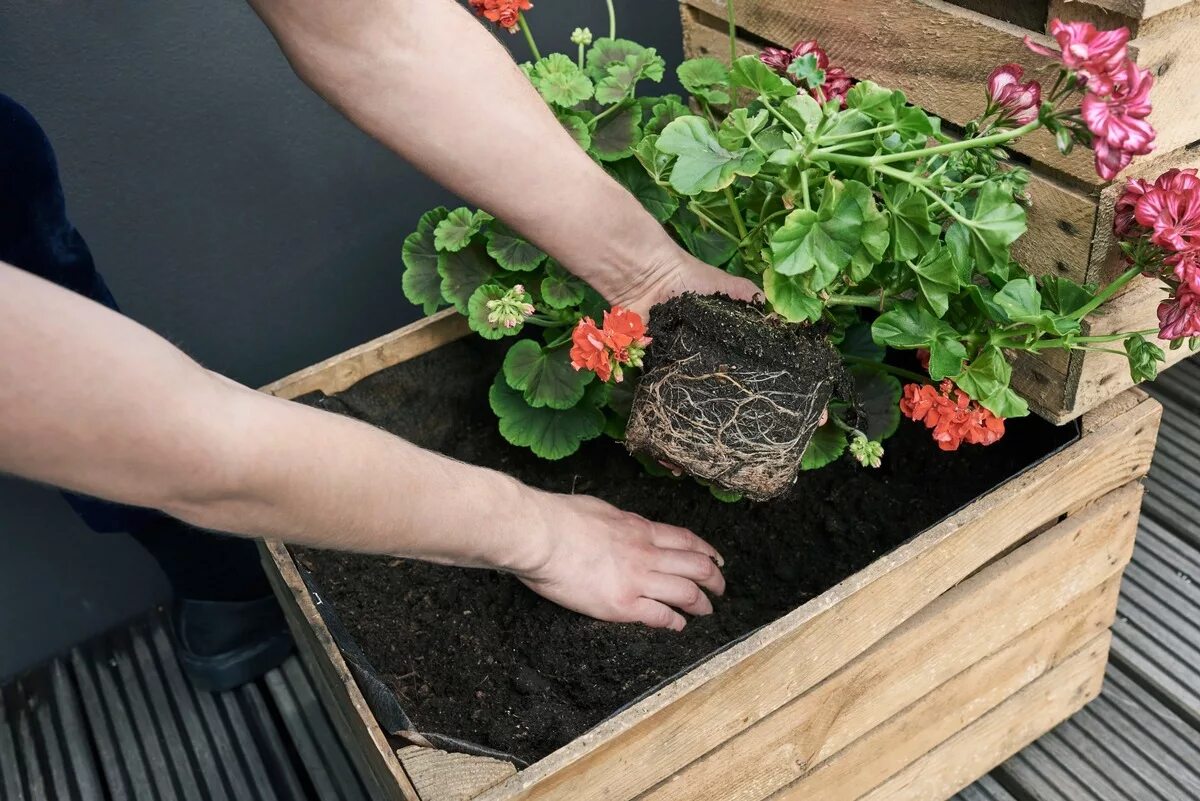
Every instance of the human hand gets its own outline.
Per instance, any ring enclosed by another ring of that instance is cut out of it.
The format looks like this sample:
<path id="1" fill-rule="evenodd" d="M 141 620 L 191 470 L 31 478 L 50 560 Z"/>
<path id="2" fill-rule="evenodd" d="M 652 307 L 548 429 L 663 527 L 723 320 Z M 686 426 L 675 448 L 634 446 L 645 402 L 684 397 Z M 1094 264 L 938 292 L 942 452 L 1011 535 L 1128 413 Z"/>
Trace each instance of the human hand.
<path id="1" fill-rule="evenodd" d="M 636 274 L 612 287 L 597 287 L 612 304 L 631 309 L 647 320 L 651 306 L 689 290 L 701 294 L 723 294 L 732 298 L 749 301 L 762 301 L 762 292 L 753 282 L 745 278 L 737 277 L 701 261 L 672 243 L 666 253 L 650 260 Z"/>
<path id="2" fill-rule="evenodd" d="M 695 615 L 709 615 L 714 609 L 704 590 L 720 596 L 726 588 L 719 566 L 724 561 L 713 547 L 687 529 L 661 524 L 618 509 L 596 498 L 537 492 L 527 500 L 527 531 L 533 531 L 542 544 L 529 563 L 514 570 L 519 579 L 535 592 L 560 605 L 589 616 L 615 622 L 639 622 L 652 627 L 682 630 L 687 622 L 680 611 Z"/>

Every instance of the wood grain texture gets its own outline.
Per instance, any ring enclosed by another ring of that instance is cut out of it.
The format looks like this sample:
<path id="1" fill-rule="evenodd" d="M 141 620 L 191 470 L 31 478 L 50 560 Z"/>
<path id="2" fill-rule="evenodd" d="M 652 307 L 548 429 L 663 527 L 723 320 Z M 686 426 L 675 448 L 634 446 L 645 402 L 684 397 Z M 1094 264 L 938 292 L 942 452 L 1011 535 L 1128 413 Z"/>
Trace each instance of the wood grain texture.
<path id="1" fill-rule="evenodd" d="M 574 801 L 631 799 L 820 683 L 865 652 L 930 603 L 1042 525 L 1087 501 L 1100 497 L 1145 474 L 1153 451 L 1154 425 L 1161 407 L 1145 400 L 1085 438 L 1005 485 L 798 609 L 491 790 L 481 799 L 570 799 Z"/>
<path id="2" fill-rule="evenodd" d="M 960 126 L 977 116 L 985 102 L 986 78 L 994 67 L 1011 61 L 1023 64 L 1031 75 L 1051 70 L 1052 59 L 1029 52 L 1022 38 L 1031 31 L 937 0 L 860 0 L 851 6 L 837 0 L 741 0 L 736 6 L 738 27 L 769 42 L 790 44 L 797 39 L 817 38 L 830 54 L 831 60 L 854 76 L 903 90 L 909 98 L 930 112 Z M 1189 18 L 1132 42 L 1129 55 L 1158 76 L 1151 99 L 1156 109 L 1150 118 L 1157 130 L 1159 152 L 1169 152 L 1200 138 L 1200 120 L 1191 110 L 1195 86 L 1200 77 L 1200 28 Z M 1046 131 L 1039 131 L 1011 146 L 1047 169 L 1091 188 L 1105 183 L 1096 176 L 1091 153 L 1082 147 L 1063 157 Z M 683 0 L 706 14 L 724 17 L 724 0 Z M 1054 41 L 1035 31 L 1034 38 L 1048 45 Z"/>
<path id="3" fill-rule="evenodd" d="M 1069 664 L 1074 654 L 1091 646 L 1098 652 L 1107 647 L 1108 629 L 1104 626 L 1081 639 L 1082 621 L 1057 615 L 997 652 L 963 671 L 804 777 L 770 797 L 775 801 L 855 801 L 873 788 L 958 733 L 1061 664 Z M 972 767 L 979 772 L 967 780 L 972 783 L 1009 756 L 977 743 Z M 1102 674 L 1104 664 L 1093 662 L 1100 654 L 1088 654 L 1090 668 Z M 1064 712 L 1058 720 L 1044 718 L 1043 729 L 1047 730 L 1068 716 Z M 950 794 L 926 796 L 930 799 L 948 798 Z"/>
<path id="4" fill-rule="evenodd" d="M 516 769 L 511 763 L 500 760 L 447 752 L 441 750 L 416 746 L 408 746 L 398 750 L 396 754 L 423 801 L 466 801 L 515 773 Z"/>
<path id="5" fill-rule="evenodd" d="M 330 394 L 342 391 L 367 376 L 420 355 L 469 333 L 466 319 L 453 309 L 447 309 L 292 374 L 260 388 L 262 392 L 290 399 L 318 390 Z"/>
<path id="6" fill-rule="evenodd" d="M 1068 660 L 1036 680 L 996 708 L 865 795 L 857 801 L 935 801 L 948 798 L 973 781 L 999 759 L 1006 759 L 1082 708 L 1101 692 L 1112 633 L 1105 632 Z"/>
<path id="7" fill-rule="evenodd" d="M 880 761 L 889 758 L 876 729 L 959 674 L 1032 629 L 1046 629 L 1032 643 L 1017 649 L 1025 657 L 1032 650 L 1046 655 L 1043 669 L 1076 650 L 1113 623 L 1122 569 L 1131 555 L 1141 496 L 1141 484 L 1134 483 L 1107 496 L 983 570 L 939 598 L 843 670 L 673 776 L 670 780 L 639 797 L 639 801 L 689 801 L 696 786 L 725 801 L 756 801 L 805 776 L 801 797 L 828 797 L 855 776 L 863 793 L 912 760 L 906 758 L 886 773 L 878 773 Z M 1033 679 L 1025 667 L 1037 661 L 1002 660 L 1013 676 L 988 672 L 1005 691 L 991 696 L 970 685 L 989 701 L 978 709 L 981 714 Z M 923 721 L 933 727 L 948 707 L 942 707 Z M 910 714 L 902 730 L 921 726 L 920 718 Z M 970 722 L 965 721 L 944 733 L 942 740 Z M 838 797 L 855 798 L 858 792 L 839 791 Z M 926 743 L 916 756 L 938 743 L 941 739 Z M 740 771 L 732 766 L 754 766 Z"/>

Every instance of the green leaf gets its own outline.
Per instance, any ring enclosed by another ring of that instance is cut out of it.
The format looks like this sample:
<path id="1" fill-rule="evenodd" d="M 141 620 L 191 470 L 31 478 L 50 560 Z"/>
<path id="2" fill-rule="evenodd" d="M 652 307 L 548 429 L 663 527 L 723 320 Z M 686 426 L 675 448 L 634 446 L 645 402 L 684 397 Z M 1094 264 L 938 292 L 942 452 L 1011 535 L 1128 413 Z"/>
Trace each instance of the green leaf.
<path id="1" fill-rule="evenodd" d="M 738 175 L 753 176 L 760 170 L 764 162 L 762 155 L 750 149 L 731 151 L 721 146 L 707 121 L 698 116 L 684 116 L 670 123 L 659 136 L 656 146 L 659 150 L 677 157 L 670 174 L 670 184 L 676 191 L 686 195 L 695 195 L 705 192 L 716 192 L 732 184 Z"/>
<path id="2" fill-rule="evenodd" d="M 807 93 L 799 93 L 784 100 L 780 107 L 780 113 L 802 131 L 806 132 L 819 124 L 824 117 L 819 103 Z"/>
<path id="3" fill-rule="evenodd" d="M 587 288 L 586 284 L 560 266 L 557 261 L 550 259 L 546 263 L 546 277 L 541 281 L 540 290 L 542 301 L 551 308 L 561 310 L 576 306 L 584 300 Z"/>
<path id="4" fill-rule="evenodd" d="M 433 314 L 443 303 L 441 288 L 441 277 L 438 272 L 438 255 L 435 245 L 435 228 L 448 214 L 446 207 L 439 207 L 425 213 L 419 220 L 417 230 L 406 237 L 402 249 L 402 257 L 405 268 L 402 283 L 404 293 L 409 302 L 421 306 L 426 315 Z"/>
<path id="5" fill-rule="evenodd" d="M 1163 350 L 1140 335 L 1134 334 L 1125 339 L 1124 346 L 1129 361 L 1131 376 L 1136 383 L 1155 380 L 1158 374 L 1158 362 L 1165 362 L 1165 355 Z"/>
<path id="6" fill-rule="evenodd" d="M 855 395 L 866 416 L 866 425 L 863 430 L 869 440 L 881 441 L 893 435 L 898 427 L 900 420 L 899 402 L 902 390 L 901 383 L 897 378 L 881 371 L 862 366 L 851 368 L 851 374 L 855 382 Z"/>
<path id="7" fill-rule="evenodd" d="M 895 110 L 892 100 L 893 92 L 880 86 L 872 81 L 865 80 L 855 84 L 846 94 L 846 107 L 858 110 L 872 119 L 882 123 L 889 123 L 895 121 Z"/>
<path id="8" fill-rule="evenodd" d="M 842 354 L 881 363 L 886 355 L 886 348 L 875 342 L 872 336 L 871 327 L 868 323 L 858 322 L 847 327 L 842 341 L 838 345 L 838 349 Z"/>
<path id="9" fill-rule="evenodd" d="M 686 116 L 692 113 L 691 109 L 687 106 L 675 95 L 666 95 L 650 107 L 650 118 L 644 126 L 646 134 L 658 134 L 672 121 L 682 116 Z"/>
<path id="10" fill-rule="evenodd" d="M 1028 414 L 1027 403 L 1009 388 L 1012 370 L 1002 351 L 995 346 L 988 346 L 959 374 L 953 377 L 954 383 L 965 392 L 999 417 L 1007 418 L 1020 417 Z"/>
<path id="11" fill-rule="evenodd" d="M 664 188 L 656 183 L 636 158 L 627 158 L 608 164 L 609 172 L 660 222 L 664 222 L 672 216 L 678 207 L 678 201 Z"/>
<path id="12" fill-rule="evenodd" d="M 468 314 L 468 301 L 474 291 L 490 280 L 496 271 L 496 266 L 481 243 L 474 243 L 460 251 L 439 254 L 438 272 L 442 279 L 440 287 L 443 298 L 450 303 L 462 314 Z"/>
<path id="13" fill-rule="evenodd" d="M 592 142 L 591 132 L 587 121 L 577 114 L 560 112 L 557 117 L 561 125 L 583 150 L 590 150 Z"/>
<path id="14" fill-rule="evenodd" d="M 449 252 L 456 252 L 466 247 L 470 242 L 472 237 L 481 229 L 482 225 L 493 218 L 485 212 L 472 210 L 465 207 L 459 207 L 448 213 L 434 228 L 434 246 L 438 251 Z"/>
<path id="15" fill-rule="evenodd" d="M 1086 288 L 1068 279 L 1055 275 L 1046 275 L 1041 278 L 1041 287 L 1043 300 L 1051 310 L 1059 314 L 1067 315 L 1072 314 L 1088 304 L 1094 298 L 1094 294 Z"/>
<path id="16" fill-rule="evenodd" d="M 795 85 L 779 76 L 759 60 L 757 56 L 747 55 L 739 58 L 734 62 L 729 74 L 730 86 L 745 88 L 771 100 L 782 100 L 798 93 Z"/>
<path id="17" fill-rule="evenodd" d="M 606 389 L 604 384 L 595 381 L 588 389 L 579 404 L 568 409 L 529 406 L 521 392 L 510 387 L 502 371 L 493 383 L 489 393 L 489 401 L 492 409 L 499 419 L 499 429 L 503 437 L 513 445 L 530 448 L 539 457 L 552 460 L 564 458 L 576 452 L 582 443 L 601 435 L 605 425 L 605 415 L 600 409 Z"/>
<path id="18" fill-rule="evenodd" d="M 718 267 L 725 265 L 736 253 L 737 245 L 722 234 L 710 228 L 705 227 L 694 213 L 681 206 L 670 221 L 688 252 L 705 263 Z"/>
<path id="19" fill-rule="evenodd" d="M 819 290 L 829 285 L 841 271 L 851 266 L 852 280 L 862 280 L 883 256 L 888 244 L 888 219 L 878 208 L 869 187 L 857 181 L 838 182 L 831 177 L 827 182 L 818 211 L 797 208 L 785 218 L 784 222 L 772 235 L 770 241 L 775 270 L 784 275 L 799 275 L 812 272 L 811 289 Z"/>
<path id="20" fill-rule="evenodd" d="M 487 302 L 504 296 L 507 291 L 505 287 L 495 284 L 484 284 L 476 289 L 470 296 L 467 305 L 467 314 L 468 324 L 471 329 L 486 339 L 497 340 L 520 333 L 525 323 L 520 322 L 512 328 L 508 328 L 489 322 L 487 318 L 491 310 L 487 308 Z"/>
<path id="21" fill-rule="evenodd" d="M 801 470 L 812 470 L 822 468 L 837 460 L 845 451 L 847 444 L 846 434 L 831 421 L 825 425 L 817 429 L 805 450 L 801 463 Z"/>
<path id="22" fill-rule="evenodd" d="M 521 391 L 526 402 L 533 407 L 548 407 L 554 409 L 568 409 L 579 403 L 589 382 L 595 377 L 590 371 L 575 370 L 570 363 L 569 349 L 563 346 L 549 351 L 533 340 L 523 339 L 513 344 L 509 349 L 503 363 L 503 372 L 508 385 L 513 389 Z"/>
<path id="23" fill-rule="evenodd" d="M 764 108 L 752 117 L 746 109 L 737 107 L 722 122 L 717 132 L 717 139 L 721 146 L 727 149 L 733 150 L 747 145 L 753 135 L 765 126 L 769 119 L 769 114 Z"/>
<path id="24" fill-rule="evenodd" d="M 940 332 L 929 344 L 930 357 L 929 372 L 931 379 L 938 381 L 954 375 L 962 370 L 962 366 L 967 357 L 967 352 L 956 333 L 950 333 Z"/>
<path id="25" fill-rule="evenodd" d="M 987 183 L 980 192 L 968 223 L 957 221 L 952 224 L 947 234 L 948 244 L 953 236 L 958 240 L 954 245 L 958 250 L 956 257 L 960 262 L 967 260 L 971 272 L 987 272 L 995 268 L 1006 269 L 1010 259 L 1009 246 L 1026 231 L 1026 215 L 1024 210 L 1013 198 L 1011 193 L 998 183 Z"/>
<path id="26" fill-rule="evenodd" d="M 595 100 L 602 105 L 609 105 L 620 102 L 633 93 L 633 89 L 640 77 L 640 73 L 631 65 L 623 62 L 611 64 L 608 68 L 607 75 L 595 84 Z"/>
<path id="27" fill-rule="evenodd" d="M 993 300 L 1005 313 L 1008 318 L 1015 322 L 1037 322 L 1043 315 L 1041 304 L 1041 295 L 1037 288 L 1036 282 L 1033 276 L 1009 281 L 995 294 Z"/>
<path id="28" fill-rule="evenodd" d="M 763 275 L 763 283 L 765 295 L 773 310 L 790 322 L 796 323 L 819 320 L 824 305 L 807 286 L 807 282 L 803 276 L 783 275 L 772 268 L 768 268 Z"/>
<path id="29" fill-rule="evenodd" d="M 536 246 L 526 241 L 502 223 L 493 222 L 486 233 L 488 254 L 505 270 L 516 272 L 527 272 L 536 269 L 547 256 Z"/>
<path id="30" fill-rule="evenodd" d="M 625 62 L 629 56 L 641 56 L 648 49 L 637 42 L 625 39 L 603 37 L 595 40 L 587 53 L 586 62 L 586 72 L 597 81 L 608 75 L 608 69 L 612 64 Z"/>
<path id="31" fill-rule="evenodd" d="M 959 334 L 949 325 L 913 303 L 901 303 L 891 310 L 879 316 L 872 325 L 872 336 L 877 343 L 901 349 L 927 348 L 930 352 L 930 377 L 936 380 L 959 374 L 967 354 Z"/>
<path id="32" fill-rule="evenodd" d="M 570 108 L 593 96 L 594 89 L 592 81 L 577 65 L 573 60 L 561 53 L 553 53 L 534 63 L 531 78 L 533 85 L 547 102 L 566 108 Z"/>
<path id="33" fill-rule="evenodd" d="M 819 67 L 817 56 L 813 52 L 795 59 L 788 65 L 787 72 L 797 78 L 809 89 L 815 89 L 824 85 L 826 77 L 825 71 Z"/>
<path id="34" fill-rule="evenodd" d="M 744 496 L 742 494 L 724 489 L 711 484 L 706 485 L 713 497 L 722 502 L 727 503 L 734 503 L 742 500 Z"/>
<path id="35" fill-rule="evenodd" d="M 706 57 L 686 60 L 677 67 L 677 74 L 681 84 L 690 94 L 711 104 L 725 105 L 731 101 L 728 89 L 729 73 L 724 64 L 715 58 Z"/>
<path id="36" fill-rule="evenodd" d="M 918 258 L 937 244 L 942 227 L 931 218 L 928 202 L 924 194 L 915 191 L 910 184 L 903 183 L 896 185 L 884 185 L 885 202 L 890 213 L 891 251 L 892 260 L 901 262 Z"/>
<path id="37" fill-rule="evenodd" d="M 599 118 L 592 133 L 591 152 L 599 159 L 605 161 L 613 161 L 632 155 L 641 135 L 640 127 L 641 113 L 641 106 L 629 105 L 603 118 Z"/>
<path id="38" fill-rule="evenodd" d="M 961 286 L 958 273 L 948 248 L 939 246 L 926 252 L 924 256 L 912 266 L 917 276 L 918 285 L 922 295 L 931 308 L 939 318 L 947 313 L 949 306 L 949 297 L 958 291 Z"/>

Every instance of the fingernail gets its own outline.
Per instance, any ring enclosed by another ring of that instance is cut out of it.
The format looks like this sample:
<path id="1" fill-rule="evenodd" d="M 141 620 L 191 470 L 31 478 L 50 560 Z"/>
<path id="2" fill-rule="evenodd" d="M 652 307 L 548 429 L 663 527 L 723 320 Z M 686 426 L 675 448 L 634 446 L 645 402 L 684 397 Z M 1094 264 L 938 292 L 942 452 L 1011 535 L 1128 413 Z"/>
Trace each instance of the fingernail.
<path id="1" fill-rule="evenodd" d="M 725 561 L 720 553 L 716 553 L 713 559 L 717 566 L 723 568 L 725 565 Z"/>

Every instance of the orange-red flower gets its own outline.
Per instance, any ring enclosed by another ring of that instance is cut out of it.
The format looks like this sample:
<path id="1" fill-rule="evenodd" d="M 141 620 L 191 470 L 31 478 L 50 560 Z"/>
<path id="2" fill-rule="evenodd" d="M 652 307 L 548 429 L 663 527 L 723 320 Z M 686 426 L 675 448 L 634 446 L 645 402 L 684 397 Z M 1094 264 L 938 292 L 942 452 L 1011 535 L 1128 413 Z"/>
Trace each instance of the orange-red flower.
<path id="1" fill-rule="evenodd" d="M 469 0 L 472 8 L 476 13 L 512 33 L 517 33 L 520 13 L 532 8 L 531 0 Z"/>
<path id="2" fill-rule="evenodd" d="M 615 305 L 611 310 L 604 313 L 603 327 L 598 329 L 593 319 L 586 317 L 580 320 L 572 334 L 573 346 L 571 352 L 572 365 L 576 370 L 585 369 L 593 370 L 605 383 L 613 376 L 618 383 L 623 380 L 623 366 L 641 367 L 644 354 L 652 339 L 646 335 L 645 324 L 637 313 Z"/>
<path id="3" fill-rule="evenodd" d="M 1005 431 L 1004 421 L 972 399 L 949 380 L 944 380 L 936 390 L 931 384 L 908 384 L 903 388 L 900 409 L 904 415 L 918 422 L 924 422 L 941 450 L 956 451 L 963 442 L 980 445 L 991 445 L 1002 437 Z"/>
<path id="4" fill-rule="evenodd" d="M 593 371 L 605 382 L 609 380 L 612 370 L 610 354 L 604 334 L 590 317 L 585 317 L 579 321 L 572 334 L 571 363 L 575 370 L 586 369 Z"/>

